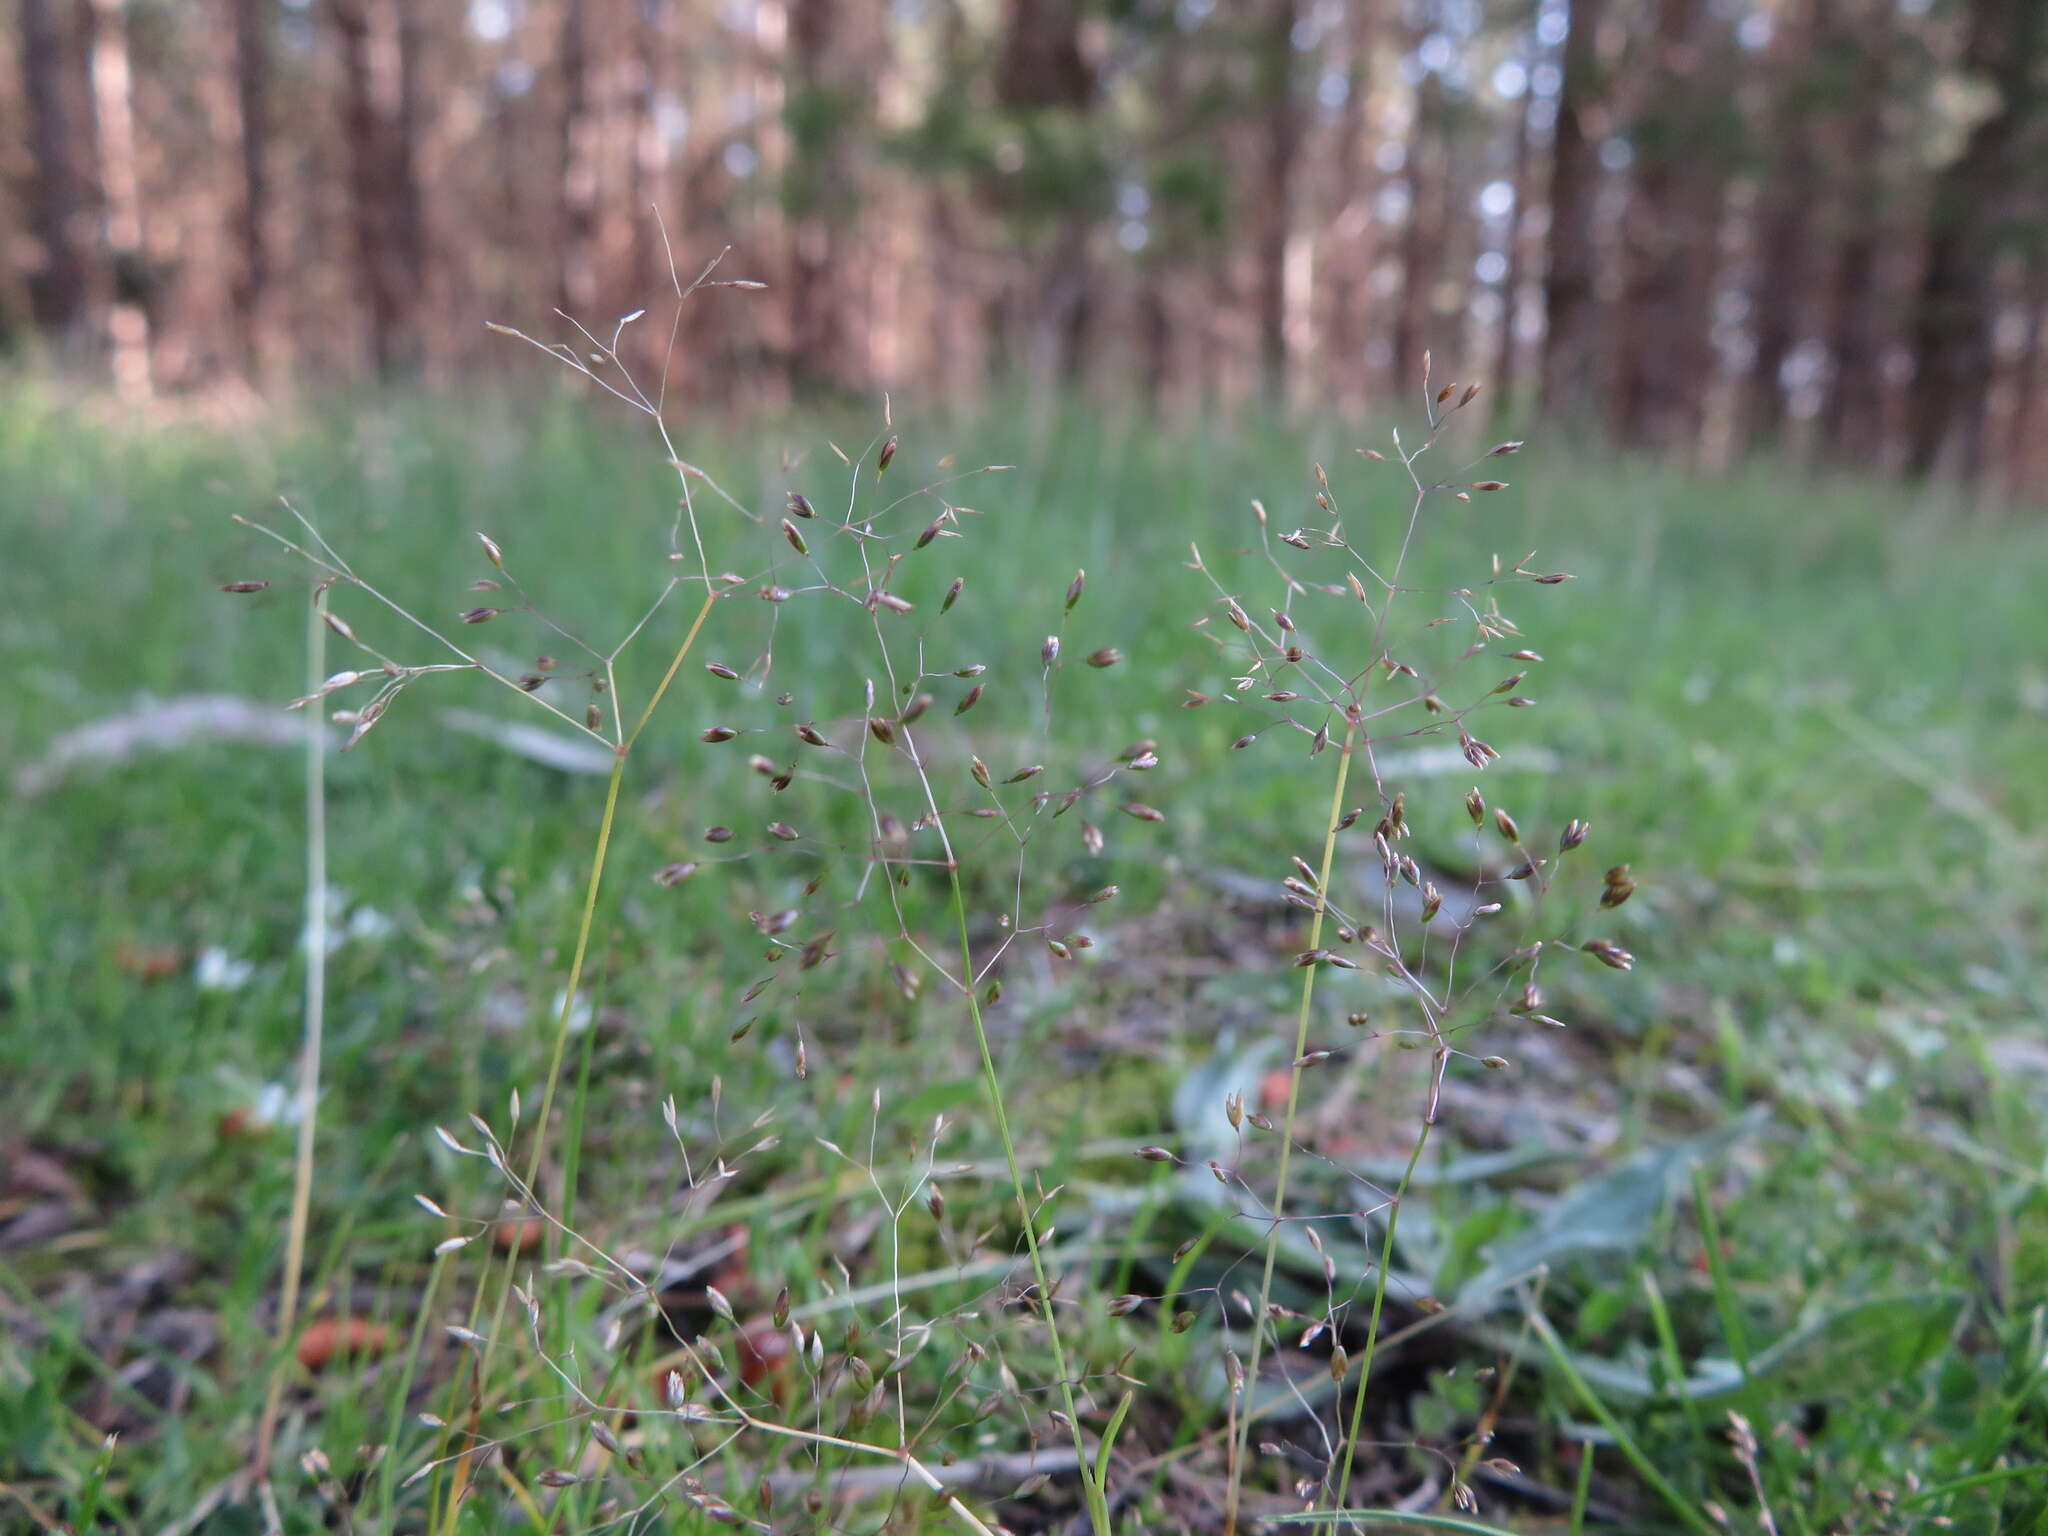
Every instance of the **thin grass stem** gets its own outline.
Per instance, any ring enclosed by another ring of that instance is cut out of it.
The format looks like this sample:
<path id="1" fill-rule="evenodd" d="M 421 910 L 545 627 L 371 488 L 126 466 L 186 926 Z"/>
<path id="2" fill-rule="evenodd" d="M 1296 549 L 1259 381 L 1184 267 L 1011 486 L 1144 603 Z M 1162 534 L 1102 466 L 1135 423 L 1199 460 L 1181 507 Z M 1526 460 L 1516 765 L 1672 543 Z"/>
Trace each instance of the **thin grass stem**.
<path id="1" fill-rule="evenodd" d="M 973 980 L 973 965 L 965 896 L 956 861 L 949 861 L 951 894 L 958 925 L 962 957 L 963 990 L 973 1028 L 993 1117 L 1017 1200 L 1041 1311 L 1047 1328 L 1062 1405 L 1076 1452 L 1080 1475 L 1095 1536 L 1112 1536 L 1106 1497 L 1091 1468 L 1080 1425 L 1048 1275 L 1037 1236 L 1035 1220 L 1007 1116 L 1001 1084 Z"/>
<path id="2" fill-rule="evenodd" d="M 1336 1506 L 1342 1508 L 1347 1501 L 1356 1450 L 1362 1431 L 1362 1414 L 1377 1350 L 1402 1201 L 1409 1187 L 1428 1141 L 1433 1121 L 1425 1119 L 1402 1177 L 1389 1204 L 1365 1346 L 1361 1355 L 1358 1386 L 1355 1391 L 1336 1495 Z"/>
<path id="3" fill-rule="evenodd" d="M 317 1110 L 323 1049 L 327 918 L 327 854 L 325 776 L 326 732 L 318 711 L 307 712 L 305 738 L 305 847 L 304 944 L 306 959 L 298 1091 L 299 1118 L 294 1165 L 294 1183 L 275 1339 L 277 1353 L 260 1418 L 253 1457 L 257 1477 L 267 1485 L 298 1308 L 309 1222 L 317 1133 Z M 309 611 L 307 642 L 308 692 L 317 692 L 325 673 L 326 583 L 316 585 Z"/>
<path id="4" fill-rule="evenodd" d="M 569 973 L 560 1008 L 524 1182 L 527 1189 L 537 1191 L 539 1172 L 546 1153 L 548 1127 L 559 1086 L 575 1004 L 581 985 L 616 819 L 620 788 L 630 751 L 651 718 L 694 645 L 717 597 L 708 590 L 701 608 L 631 731 L 619 744 L 607 782 L 607 789 Z M 477 1369 L 480 1381 L 488 1368 L 509 1300 L 519 1245 L 513 1243 L 506 1257 L 504 1275 Z M 467 1484 L 468 1462 L 456 1462 L 443 1527 L 451 1531 Z"/>
<path id="5" fill-rule="evenodd" d="M 1263 1352 L 1268 1309 L 1285 1205 L 1316 975 L 1319 965 L 1304 968 L 1286 1109 L 1280 1139 L 1280 1156 L 1271 1211 L 1247 1373 L 1247 1391 L 1255 1393 Z M 1317 900 L 1311 926 L 1309 949 L 1319 948 L 1326 913 L 1335 846 L 1358 730 L 1357 722 L 1348 720 L 1333 784 L 1318 877 Z M 1224 1536 L 1235 1536 L 1239 1512 L 1243 1466 L 1248 1443 L 1250 1415 L 1241 1415 L 1227 1483 Z"/>
<path id="6" fill-rule="evenodd" d="M 1558 1335 L 1540 1311 L 1531 1310 L 1530 1318 L 1553 1363 L 1590 1413 L 1614 1439 L 1615 1444 L 1643 1480 L 1661 1497 L 1681 1524 L 1696 1536 L 1719 1536 L 1718 1529 L 1664 1477 L 1578 1370 Z"/>

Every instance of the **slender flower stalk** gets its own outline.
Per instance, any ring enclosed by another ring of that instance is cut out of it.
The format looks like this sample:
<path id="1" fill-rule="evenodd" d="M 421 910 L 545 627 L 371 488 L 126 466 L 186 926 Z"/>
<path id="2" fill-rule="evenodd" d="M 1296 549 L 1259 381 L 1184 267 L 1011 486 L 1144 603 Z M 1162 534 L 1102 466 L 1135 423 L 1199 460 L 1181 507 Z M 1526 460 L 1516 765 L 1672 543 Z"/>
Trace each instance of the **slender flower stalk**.
<path id="1" fill-rule="evenodd" d="M 952 898 L 959 929 L 964 990 L 993 1118 L 1015 1195 L 1032 1268 L 1040 1310 L 1047 1329 L 1062 1406 L 1077 1455 L 1091 1526 L 1096 1536 L 1113 1536 L 1105 1492 L 1091 1463 L 1082 1434 L 1048 1274 L 1036 1229 L 1036 1220 L 1009 1124 L 1001 1083 L 976 991 L 964 893 L 956 862 L 950 870 Z"/>
<path id="2" fill-rule="evenodd" d="M 267 1486 L 301 1288 L 315 1163 L 318 1101 L 323 1053 L 327 916 L 327 843 L 325 784 L 326 727 L 317 713 L 309 713 L 306 720 L 305 789 L 304 999 L 297 1101 L 299 1111 L 293 1191 L 275 1340 L 277 1354 L 259 1422 L 253 1463 L 258 1477 Z M 317 690 L 325 673 L 325 643 L 328 630 L 325 582 L 315 587 L 309 612 L 307 642 L 308 690 Z"/>
<path id="3" fill-rule="evenodd" d="M 1388 1206 L 1386 1229 L 1381 1247 L 1366 1342 L 1362 1353 L 1349 1426 L 1346 1435 L 1334 1507 L 1341 1510 L 1346 1507 L 1354 1460 L 1362 1429 L 1363 1411 L 1379 1340 L 1401 1206 L 1425 1149 L 1434 1120 L 1425 1118 L 1404 1171 Z"/>
<path id="4" fill-rule="evenodd" d="M 1255 1393 L 1263 1355 L 1272 1284 L 1286 1202 L 1289 1173 L 1316 978 L 1321 966 L 1309 965 L 1303 972 L 1287 1104 L 1280 1139 L 1280 1158 L 1271 1208 L 1245 1390 Z M 1358 733 L 1356 721 L 1349 722 L 1339 751 L 1325 831 L 1318 880 L 1318 897 L 1311 924 L 1309 948 L 1319 949 L 1328 906 L 1328 893 L 1345 794 Z M 1240 1412 L 1226 1496 L 1224 1533 L 1234 1536 L 1239 1516 L 1243 1464 L 1248 1447 L 1251 1413 Z"/>
<path id="5" fill-rule="evenodd" d="M 558 1093 L 576 1002 L 579 995 L 616 819 L 620 788 L 629 755 L 695 644 L 717 598 L 709 592 L 659 683 L 650 695 L 632 731 L 619 742 L 610 772 L 569 972 L 558 1013 L 553 1043 L 525 1176 L 526 1188 L 535 1189 L 545 1154 L 553 1104 Z M 499 1293 L 477 1367 L 479 1379 L 484 1379 L 513 1289 L 513 1269 L 519 1257 L 519 1244 L 508 1246 Z M 467 1483 L 470 1463 L 465 1457 L 454 1462 L 444 1528 L 452 1530 Z"/>

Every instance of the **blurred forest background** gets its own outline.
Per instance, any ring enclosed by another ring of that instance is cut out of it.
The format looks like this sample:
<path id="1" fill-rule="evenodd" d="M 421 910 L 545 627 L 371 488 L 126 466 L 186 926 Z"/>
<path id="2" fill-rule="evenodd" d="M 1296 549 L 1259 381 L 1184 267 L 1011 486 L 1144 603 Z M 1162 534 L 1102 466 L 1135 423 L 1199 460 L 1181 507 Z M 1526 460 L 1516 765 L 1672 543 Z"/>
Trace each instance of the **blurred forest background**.
<path id="1" fill-rule="evenodd" d="M 694 399 L 746 402 L 889 387 L 922 398 L 966 398 L 993 380 L 1063 381 L 1184 412 L 1246 406 L 1356 413 L 1415 385 L 1426 347 L 1519 418 L 1541 413 L 1713 468 L 1757 450 L 2039 493 L 2048 470 L 2048 6 L 2034 0 L 559 0 L 8 0 L 0 83 L 0 340 L 15 355 L 47 352 L 130 399 L 406 377 L 445 387 L 501 355 L 485 320 L 542 328 L 553 305 L 605 332 L 669 285 L 657 207 L 685 279 L 730 244 L 724 275 L 767 281 L 761 303 L 690 307 L 672 385 Z M 640 360 L 657 361 L 670 338 L 653 318 L 639 326 Z"/>

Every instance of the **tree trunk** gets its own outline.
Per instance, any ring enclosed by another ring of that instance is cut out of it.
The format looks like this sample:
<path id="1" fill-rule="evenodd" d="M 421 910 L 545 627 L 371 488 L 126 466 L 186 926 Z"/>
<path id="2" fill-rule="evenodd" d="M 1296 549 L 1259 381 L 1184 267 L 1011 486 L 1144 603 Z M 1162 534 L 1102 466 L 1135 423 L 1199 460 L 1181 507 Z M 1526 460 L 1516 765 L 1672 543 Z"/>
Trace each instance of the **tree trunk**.
<path id="1" fill-rule="evenodd" d="M 1175 211 L 1155 204 L 1151 207 L 1148 244 L 1138 259 L 1137 336 L 1140 377 L 1154 412 L 1167 408 L 1176 382 L 1174 362 L 1176 336 L 1172 300 L 1174 273 L 1188 259 L 1190 242 L 1176 226 Z M 1186 132 L 1187 52 L 1178 27 L 1161 37 L 1154 56 L 1156 71 L 1146 86 L 1155 121 L 1144 150 L 1149 160 L 1163 161 L 1175 153 Z"/>
<path id="2" fill-rule="evenodd" d="M 557 224 L 558 230 L 557 309 L 589 324 L 598 298 L 596 251 L 598 185 L 598 127 L 591 100 L 591 30 L 586 22 L 587 0 L 563 0 L 557 58 L 561 95 L 558 141 Z"/>
<path id="3" fill-rule="evenodd" d="M 1287 291 L 1286 273 L 1292 208 L 1291 194 L 1302 134 L 1301 114 L 1294 87 L 1294 32 L 1298 18 L 1298 0 L 1271 0 L 1257 43 L 1257 94 L 1263 108 L 1264 137 L 1257 235 L 1257 321 L 1261 375 L 1268 409 L 1284 410 L 1288 384 Z"/>
<path id="4" fill-rule="evenodd" d="M 1599 145 L 1605 134 L 1606 80 L 1598 46 L 1607 0 L 1571 0 L 1569 30 L 1564 47 L 1563 83 L 1554 127 L 1545 285 L 1546 328 L 1542 356 L 1542 402 L 1546 416 L 1573 422 L 1589 415 L 1598 396 L 1601 331 L 1595 215 L 1600 176 Z"/>
<path id="5" fill-rule="evenodd" d="M 996 74 L 997 103 L 1011 114 L 1065 113 L 1085 117 L 1093 114 L 1098 85 L 1082 46 L 1083 0 L 1010 0 L 1005 17 L 1003 43 Z M 1028 348 L 1035 374 L 1072 381 L 1083 375 L 1090 314 L 1089 237 L 1095 213 L 1080 196 L 1069 196 L 1063 209 L 1051 214 L 1056 231 L 1038 257 L 1039 275 L 1031 305 Z"/>
<path id="6" fill-rule="evenodd" d="M 1379 20 L 1380 0 L 1352 0 L 1345 17 L 1347 87 L 1344 106 L 1337 125 L 1338 143 L 1332 203 L 1337 212 L 1329 227 L 1329 361 L 1325 383 L 1331 398 L 1354 410 L 1370 396 L 1371 384 L 1366 364 L 1369 329 L 1369 279 L 1375 256 L 1370 166 L 1368 105 L 1373 37 Z"/>
<path id="7" fill-rule="evenodd" d="M 1821 437 L 1826 454 L 1835 461 L 1868 468 L 1879 456 L 1884 387 L 1882 372 L 1884 321 L 1879 288 L 1879 262 L 1888 237 L 1886 166 L 1890 160 L 1885 108 L 1892 89 L 1893 28 L 1896 9 L 1890 0 L 1877 0 L 1837 44 L 1858 49 L 1858 64 L 1842 150 L 1849 167 L 1841 214 L 1846 226 L 1836 258 L 1829 325 L 1830 383 L 1822 408 Z"/>
<path id="8" fill-rule="evenodd" d="M 344 84 L 343 126 L 347 149 L 350 204 L 359 285 L 367 313 L 369 354 L 377 375 L 390 376 L 416 370 L 422 358 L 416 303 L 422 272 L 423 237 L 413 162 L 406 70 L 407 35 L 399 0 L 330 0 L 341 43 Z"/>
<path id="9" fill-rule="evenodd" d="M 793 0 L 789 16 L 789 93 L 785 110 L 791 154 L 782 189 L 787 217 L 790 386 L 793 390 L 855 383 L 848 353 L 846 317 L 851 261 L 849 227 L 857 208 L 859 170 L 853 141 L 866 120 L 867 106 L 860 83 L 862 61 L 843 0 Z"/>
<path id="10" fill-rule="evenodd" d="M 1784 370 L 1802 332 L 1812 271 L 1810 236 L 1820 212 L 1819 168 L 1813 123 L 1827 84 L 1815 76 L 1815 36 L 1823 27 L 1819 0 L 1789 0 L 1779 19 L 1771 67 L 1777 98 L 1770 135 L 1778 156 L 1766 176 L 1753 264 L 1752 301 L 1754 350 L 1743 396 L 1744 437 L 1752 448 L 1773 444 L 1781 435 L 1785 414 Z"/>
<path id="11" fill-rule="evenodd" d="M 266 312 L 271 269 L 266 223 L 269 207 L 268 170 L 271 0 L 229 0 L 228 24 L 232 35 L 240 182 L 234 229 L 238 264 L 231 287 L 231 303 L 241 365 L 246 376 L 254 379 L 264 374 L 263 355 L 266 344 Z"/>
<path id="12" fill-rule="evenodd" d="M 2048 9 L 2035 0 L 1972 0 L 1965 65 L 1989 77 L 1999 93 L 1998 105 L 1973 128 L 1959 157 L 1936 174 L 1928 220 L 1925 268 L 1911 328 L 1916 366 L 1910 397 L 1908 465 L 1913 474 L 1925 476 L 1952 450 L 1960 478 L 1973 481 L 1982 469 L 1985 414 L 1992 370 L 1992 336 L 1995 308 L 1992 280 L 1998 249 L 2015 214 L 2012 190 L 2023 172 L 2020 147 L 2043 98 L 2036 76 L 2048 31 Z"/>
<path id="13" fill-rule="evenodd" d="M 27 279 L 31 316 L 38 329 L 60 347 L 76 346 L 83 338 L 89 295 L 88 262 L 80 222 L 82 179 L 77 151 L 84 135 L 66 84 L 74 79 L 72 46 L 60 17 L 66 0 L 18 0 L 21 63 L 27 106 L 29 150 L 32 167 L 30 229 L 38 248 Z"/>
<path id="14" fill-rule="evenodd" d="M 1645 91 L 1646 109 L 1635 118 L 1631 197 L 1624 221 L 1624 280 L 1620 328 L 1628 343 L 1621 349 L 1614 401 L 1615 432 L 1630 446 L 1666 451 L 1694 449 L 1712 370 L 1710 343 L 1711 307 L 1728 160 L 1718 138 L 1727 101 L 1707 66 L 1723 52 L 1707 32 L 1714 23 L 1703 0 L 1659 0 Z"/>
<path id="15" fill-rule="evenodd" d="M 2043 375 L 2048 367 L 2048 267 L 2048 250 L 2036 245 L 2028 262 L 2025 287 L 2026 320 L 2013 381 L 2007 436 L 2005 473 L 2007 486 L 2016 497 L 2041 486 L 2035 477 L 2043 461 Z"/>
<path id="16" fill-rule="evenodd" d="M 93 17 L 91 71 L 103 214 L 103 239 L 114 277 L 106 323 L 116 396 L 129 401 L 148 399 L 153 392 L 149 306 L 152 278 L 147 266 L 133 105 L 133 81 L 123 0 L 92 0 Z"/>
<path id="17" fill-rule="evenodd" d="M 1492 381 L 1493 411 L 1497 415 L 1514 409 L 1513 397 L 1519 383 L 1517 320 L 1524 268 L 1522 231 L 1527 206 L 1531 152 L 1531 111 L 1530 92 L 1516 101 L 1516 125 L 1510 176 L 1513 202 L 1505 223 L 1503 242 L 1504 267 L 1500 289 L 1501 306 L 1495 342 Z"/>
<path id="18" fill-rule="evenodd" d="M 660 283 L 666 279 L 658 228 L 672 228 L 675 210 L 665 205 L 670 157 L 669 144 L 659 110 L 659 96 L 664 80 L 665 20 L 669 10 L 667 0 L 642 0 L 633 8 L 638 19 L 634 38 L 630 111 L 633 145 L 631 216 L 633 305 L 654 304 Z M 656 226 L 657 208 L 663 224 Z"/>
<path id="19" fill-rule="evenodd" d="M 1452 172 L 1442 152 L 1444 88 L 1436 73 L 1430 73 L 1417 86 L 1415 110 L 1406 149 L 1404 178 L 1410 197 L 1402 232 L 1402 278 L 1392 341 L 1393 389 L 1398 398 L 1422 386 L 1422 356 L 1433 347 L 1434 289 L 1440 278 L 1444 185 Z"/>

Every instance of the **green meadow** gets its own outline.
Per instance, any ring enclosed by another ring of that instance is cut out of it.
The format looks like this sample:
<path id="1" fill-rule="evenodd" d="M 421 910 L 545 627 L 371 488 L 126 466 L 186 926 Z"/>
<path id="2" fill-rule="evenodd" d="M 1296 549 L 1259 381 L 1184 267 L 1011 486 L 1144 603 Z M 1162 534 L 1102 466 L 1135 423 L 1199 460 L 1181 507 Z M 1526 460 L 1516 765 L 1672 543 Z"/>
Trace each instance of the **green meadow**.
<path id="1" fill-rule="evenodd" d="M 1225 588 L 1260 622 L 1287 606 L 1335 676 L 1375 671 L 1375 641 L 1477 699 L 1512 666 L 1535 707 L 1468 718 L 1501 759 L 1475 773 L 1445 719 L 1394 712 L 1348 786 L 1333 880 L 1369 906 L 1379 789 L 1404 794 L 1408 853 L 1447 897 L 1504 902 L 1500 923 L 1606 935 L 1634 965 L 1542 955 L 1543 1023 L 1489 1004 L 1460 1017 L 1430 1134 L 1386 1233 L 1437 1060 L 1372 966 L 1318 980 L 1289 1211 L 1272 1297 L 1287 1313 L 1251 1391 L 1246 1523 L 1282 1520 L 1343 1438 L 1370 1354 L 1350 1502 L 1362 1524 L 1516 1531 L 2037 1531 L 2048 1507 L 2048 1039 L 2043 1033 L 2042 893 L 2048 890 L 2048 529 L 2036 509 L 1758 465 L 1711 479 L 1546 441 L 1482 462 L 1495 437 L 1454 417 L 1430 460 L 1456 486 L 1498 472 L 1507 490 L 1429 499 L 1387 620 L 1279 534 L 1342 525 L 1360 549 L 1399 550 L 1411 507 L 1391 428 L 1168 428 L 1091 407 L 672 422 L 683 479 L 626 411 L 567 393 L 327 408 L 255 427 L 113 422 L 18 383 L 0 417 L 0 1155 L 0 1529 L 258 1531 L 266 1516 L 243 1478 L 276 1380 L 271 1496 L 288 1531 L 958 1529 L 956 1510 L 840 1442 L 859 1439 L 968 1469 L 980 1519 L 1047 1530 L 1081 1509 L 1017 1211 L 971 1022 L 944 976 L 965 930 L 1017 1155 L 1038 1206 L 1078 1413 L 1125 1531 L 1187 1529 L 1227 1480 L 1231 1366 L 1261 1282 L 1276 1135 L 1226 1122 L 1226 1098 L 1281 1118 L 1311 913 L 1282 899 L 1297 855 L 1318 873 L 1337 757 L 1234 694 Z M 354 1350 L 277 1346 L 308 958 L 307 714 L 362 706 L 376 680 L 290 713 L 310 679 L 380 663 L 308 619 L 314 570 L 237 516 L 308 544 L 293 508 L 390 607 L 344 582 L 324 599 L 368 645 L 406 667 L 460 659 L 401 608 L 533 694 L 460 670 L 410 680 L 351 750 L 324 754 L 324 1046 L 300 1318 L 354 1328 Z M 735 573 L 625 761 L 578 996 L 562 1009 L 606 799 L 608 756 L 575 722 L 638 719 L 699 611 L 705 573 Z M 666 1373 L 700 1348 L 731 1391 L 832 1441 L 660 1417 Z M 1558 886 L 1542 912 L 1463 803 L 1475 784 L 1516 822 Z M 1485 923 L 1415 962 L 1442 989 L 1518 964 Z M 176 743 L 79 730 L 211 695 Z M 1539 663 L 1463 655 L 1491 601 Z M 960 815 L 960 906 L 921 814 Z M 916 758 L 871 732 L 931 693 Z M 473 1115 L 539 1180 L 528 1202 L 492 1162 Z M 763 1344 L 784 1286 L 802 1334 L 792 1362 Z M 799 556 L 781 529 L 791 489 L 816 506 Z M 903 612 L 860 601 L 892 557 Z M 1600 871 L 1622 864 L 1634 895 L 1602 913 Z M 1334 1399 L 1325 1360 L 1341 1335 L 1355 1363 Z M 829 553 L 839 591 L 802 591 Z"/>

